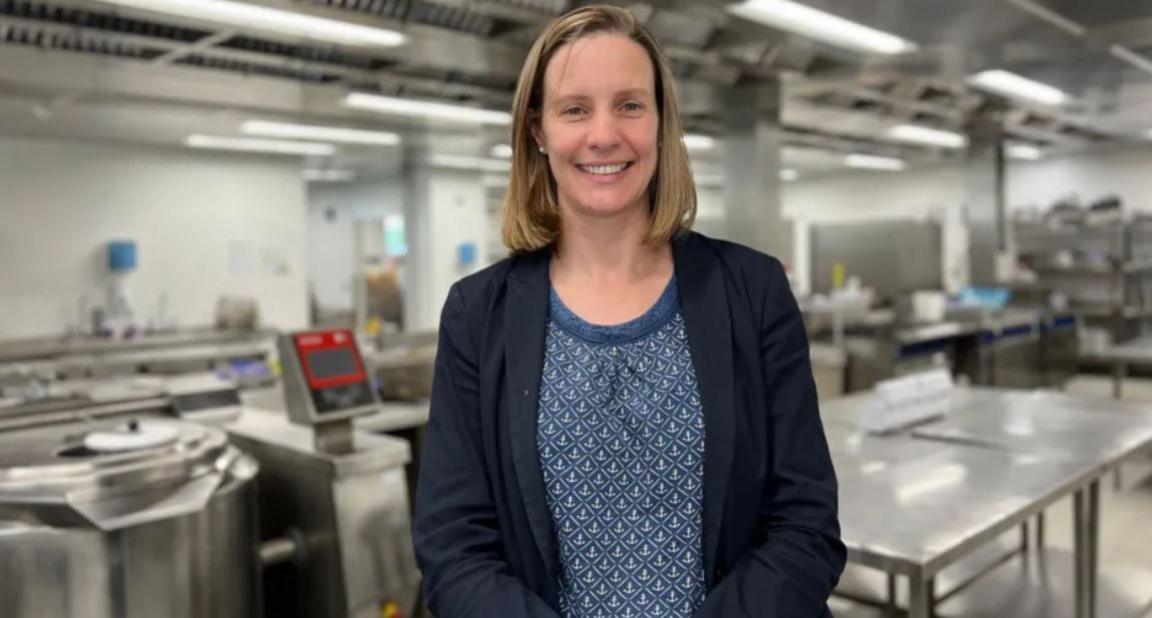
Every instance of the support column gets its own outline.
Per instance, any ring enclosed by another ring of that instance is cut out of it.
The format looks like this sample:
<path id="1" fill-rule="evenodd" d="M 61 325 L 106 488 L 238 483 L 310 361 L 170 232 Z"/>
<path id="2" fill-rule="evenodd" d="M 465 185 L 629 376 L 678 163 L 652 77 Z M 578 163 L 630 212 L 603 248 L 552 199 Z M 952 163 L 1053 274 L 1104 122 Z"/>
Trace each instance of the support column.
<path id="1" fill-rule="evenodd" d="M 440 313 L 451 285 L 459 279 L 477 270 L 483 265 L 488 225 L 482 170 L 469 168 L 467 163 L 438 164 L 430 148 L 422 145 L 406 146 L 404 167 L 405 197 L 405 235 L 409 253 L 404 264 L 405 325 L 409 331 L 435 330 L 438 326 Z"/>
<path id="2" fill-rule="evenodd" d="M 967 206 L 969 234 L 969 264 L 970 282 L 975 285 L 988 285 L 996 283 L 996 265 L 998 257 L 1006 250 L 1005 179 L 1005 159 L 1003 151 L 1003 128 L 998 114 L 986 114 L 975 119 L 968 128 L 969 141 L 966 164 Z"/>
<path id="3" fill-rule="evenodd" d="M 725 236 L 729 239 L 774 255 L 787 264 L 792 262 L 792 234 L 790 224 L 784 219 L 780 191 L 781 148 L 783 133 L 780 123 L 781 101 L 781 83 L 774 81 L 738 86 L 723 90 L 723 113 L 726 119 L 725 150 Z"/>

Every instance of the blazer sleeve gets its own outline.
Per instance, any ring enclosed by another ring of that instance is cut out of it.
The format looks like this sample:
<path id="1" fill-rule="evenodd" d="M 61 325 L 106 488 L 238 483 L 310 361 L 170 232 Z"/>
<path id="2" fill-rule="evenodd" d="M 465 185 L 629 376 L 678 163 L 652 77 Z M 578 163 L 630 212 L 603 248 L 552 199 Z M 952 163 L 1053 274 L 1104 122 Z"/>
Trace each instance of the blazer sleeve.
<path id="1" fill-rule="evenodd" d="M 490 489 L 481 441 L 477 352 L 467 319 L 463 296 L 457 285 L 452 288 L 442 313 L 434 374 L 429 423 L 427 427 L 416 499 L 413 533 L 416 558 L 424 576 L 423 583 L 427 605 L 438 618 L 500 617 L 517 618 L 558 618 L 557 614 L 508 570 L 501 544 L 498 518 Z"/>
<path id="2" fill-rule="evenodd" d="M 745 554 L 710 593 L 696 618 L 757 618 L 767 616 L 787 616 L 791 618 L 830 616 L 825 605 L 844 567 L 847 553 L 841 540 L 837 515 L 837 483 L 820 417 L 803 321 L 781 265 L 773 258 L 769 267 L 769 279 L 760 314 L 759 339 L 765 382 L 770 430 L 768 476 L 759 507 L 759 530 L 763 543 Z"/>

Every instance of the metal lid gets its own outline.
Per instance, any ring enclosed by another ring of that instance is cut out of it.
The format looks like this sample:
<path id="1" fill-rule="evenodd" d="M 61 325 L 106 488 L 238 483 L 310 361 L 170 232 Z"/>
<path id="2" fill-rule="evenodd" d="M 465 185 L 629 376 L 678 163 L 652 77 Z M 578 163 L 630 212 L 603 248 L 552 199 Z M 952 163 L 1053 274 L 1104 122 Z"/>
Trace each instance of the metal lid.
<path id="1" fill-rule="evenodd" d="M 39 426 L 16 430 L 0 432 L 0 503 L 50 503 L 97 499 L 158 486 L 175 484 L 218 471 L 224 463 L 218 462 L 228 449 L 227 436 L 220 430 L 190 423 L 153 417 L 126 420 L 122 418 Z"/>

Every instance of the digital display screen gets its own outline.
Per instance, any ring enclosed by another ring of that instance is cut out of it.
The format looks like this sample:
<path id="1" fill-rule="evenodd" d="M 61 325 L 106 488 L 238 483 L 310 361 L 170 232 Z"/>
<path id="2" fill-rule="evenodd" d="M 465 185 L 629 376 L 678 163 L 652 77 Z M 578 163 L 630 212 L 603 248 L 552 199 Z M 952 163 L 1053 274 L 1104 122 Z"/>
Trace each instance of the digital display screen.
<path id="1" fill-rule="evenodd" d="M 321 380 L 357 374 L 359 371 L 351 348 L 332 348 L 308 352 L 308 366 L 313 380 Z"/>

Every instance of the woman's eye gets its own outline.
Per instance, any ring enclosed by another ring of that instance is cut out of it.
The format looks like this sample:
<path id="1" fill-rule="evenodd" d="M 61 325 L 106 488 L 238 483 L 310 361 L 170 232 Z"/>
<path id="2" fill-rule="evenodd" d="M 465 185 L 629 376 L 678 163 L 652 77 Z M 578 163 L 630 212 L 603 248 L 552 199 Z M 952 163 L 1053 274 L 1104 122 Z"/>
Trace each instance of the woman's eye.
<path id="1" fill-rule="evenodd" d="M 561 114 L 568 116 L 579 116 L 584 114 L 585 110 L 579 107 L 571 107 L 563 110 Z"/>
<path id="2" fill-rule="evenodd" d="M 643 110 L 643 105 L 639 103 L 633 102 L 623 104 L 622 109 L 627 112 L 637 112 Z"/>

